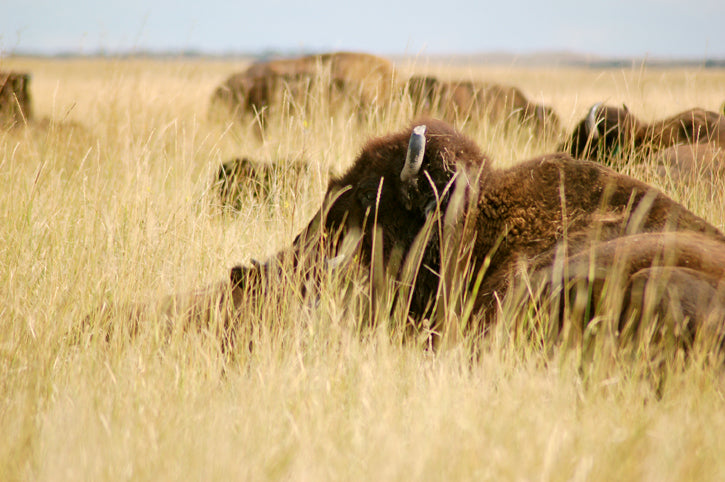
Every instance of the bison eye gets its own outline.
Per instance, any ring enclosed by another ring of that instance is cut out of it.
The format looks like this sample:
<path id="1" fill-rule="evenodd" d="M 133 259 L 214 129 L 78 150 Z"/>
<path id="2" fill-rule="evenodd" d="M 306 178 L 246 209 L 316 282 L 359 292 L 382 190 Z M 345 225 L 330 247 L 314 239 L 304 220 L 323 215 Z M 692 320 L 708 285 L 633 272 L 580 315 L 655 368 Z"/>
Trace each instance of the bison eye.
<path id="1" fill-rule="evenodd" d="M 372 205 L 376 202 L 377 198 L 377 191 L 369 190 L 367 190 L 360 193 L 359 192 L 359 197 L 361 202 L 366 205 Z"/>

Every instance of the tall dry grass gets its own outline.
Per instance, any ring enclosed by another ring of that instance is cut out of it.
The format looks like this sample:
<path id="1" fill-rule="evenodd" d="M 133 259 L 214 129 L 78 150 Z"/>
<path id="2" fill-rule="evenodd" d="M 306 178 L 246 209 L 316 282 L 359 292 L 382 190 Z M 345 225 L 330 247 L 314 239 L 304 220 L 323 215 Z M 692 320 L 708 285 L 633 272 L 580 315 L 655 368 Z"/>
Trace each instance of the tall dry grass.
<path id="1" fill-rule="evenodd" d="M 397 129 L 410 121 L 406 105 L 359 124 L 353 112 L 324 118 L 313 112 L 275 120 L 261 140 L 252 122 L 233 125 L 208 120 L 206 113 L 212 89 L 243 63 L 200 61 L 3 59 L 0 67 L 33 72 L 32 91 L 37 117 L 51 120 L 0 134 L 0 267 L 0 480 L 361 479 L 722 480 L 725 476 L 725 418 L 722 372 L 699 360 L 667 370 L 665 381 L 654 380 L 648 360 L 587 359 L 577 350 L 544 351 L 500 325 L 474 359 L 462 346 L 434 354 L 389 334 L 387 328 L 360 330 L 369 303 L 363 281 L 344 294 L 333 279 L 314 303 L 288 288 L 243 313 L 242 320 L 256 330 L 247 344 L 225 353 L 210 330 L 166 332 L 163 313 L 147 313 L 133 338 L 75 336 L 81 323 L 102 323 L 93 310 L 104 304 L 147 303 L 173 293 L 188 292 L 226 278 L 230 267 L 253 257 L 262 259 L 288 244 L 319 206 L 329 172 L 342 172 L 369 136 Z M 452 78 L 479 78 L 517 85 L 532 98 L 553 105 L 570 129 L 594 101 L 624 102 L 647 120 L 694 106 L 716 109 L 722 101 L 725 72 L 706 70 L 571 70 L 414 65 L 405 67 Z M 267 197 L 249 197 L 234 215 L 221 214 L 211 182 L 221 161 L 239 155 L 292 162 L 303 159 L 318 167 L 303 178 L 278 178 Z M 462 126 L 503 167 L 555 148 L 556 143 L 488 125 Z M 656 184 L 720 229 L 725 228 L 723 190 L 674 185 L 635 165 L 630 172 Z M 127 323 L 119 313 L 111 322 Z"/>

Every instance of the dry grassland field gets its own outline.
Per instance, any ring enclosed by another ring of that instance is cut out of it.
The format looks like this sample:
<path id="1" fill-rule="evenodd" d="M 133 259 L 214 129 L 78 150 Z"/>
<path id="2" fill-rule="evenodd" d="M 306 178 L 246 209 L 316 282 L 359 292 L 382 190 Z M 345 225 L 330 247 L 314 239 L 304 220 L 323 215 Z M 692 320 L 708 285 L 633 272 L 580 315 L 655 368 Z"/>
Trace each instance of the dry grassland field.
<path id="1" fill-rule="evenodd" d="M 324 115 L 325 107 L 272 119 L 262 136 L 252 121 L 231 123 L 208 117 L 210 94 L 227 76 L 246 67 L 245 61 L 56 59 L 0 58 L 0 70 L 30 71 L 35 122 L 0 134 L 0 480 L 725 480 L 725 382 L 722 366 L 705 355 L 655 362 L 645 353 L 630 352 L 626 357 L 580 346 L 541 347 L 534 340 L 514 336 L 502 322 L 473 354 L 465 343 L 436 352 L 394 334 L 381 322 L 376 329 L 366 328 L 365 280 L 352 280 L 352 291 L 331 282 L 312 304 L 293 287 L 282 287 L 238 316 L 248 326 L 244 341 L 225 351 L 214 328 L 178 329 L 156 301 L 175 293 L 186 293 L 228 279 L 231 266 L 265 259 L 289 244 L 319 207 L 330 175 L 345 171 L 368 138 L 410 125 L 411 107 L 403 103 L 362 120 L 352 111 Z M 552 105 L 569 132 L 594 102 L 624 103 L 646 121 L 696 107 L 718 111 L 725 98 L 725 71 L 713 69 L 590 69 L 465 66 L 418 62 L 398 62 L 401 72 L 432 73 L 440 77 L 488 80 L 518 86 L 531 99 Z M 264 196 L 246 195 L 236 210 L 221 211 L 213 182 L 222 161 L 241 156 L 279 164 Z M 483 125 L 459 125 L 501 167 L 555 150 L 560 140 L 543 140 L 526 131 Z M 682 186 L 645 168 L 624 171 L 655 185 L 718 228 L 725 231 L 725 186 L 716 179 Z M 129 310 L 104 318 L 99 306 L 146 306 L 137 326 Z M 288 167 L 305 161 L 310 167 L 302 172 Z"/>

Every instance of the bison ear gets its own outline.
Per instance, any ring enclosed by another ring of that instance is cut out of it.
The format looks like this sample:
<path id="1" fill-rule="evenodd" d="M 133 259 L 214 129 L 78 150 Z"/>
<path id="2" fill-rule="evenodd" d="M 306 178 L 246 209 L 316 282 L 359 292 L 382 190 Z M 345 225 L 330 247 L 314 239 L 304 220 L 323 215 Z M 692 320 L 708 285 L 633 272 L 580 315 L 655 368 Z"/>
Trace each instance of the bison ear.
<path id="1" fill-rule="evenodd" d="M 546 114 L 544 106 L 540 104 L 536 104 L 535 107 L 535 111 L 534 109 L 535 116 L 538 121 L 542 122 L 545 120 Z"/>
<path id="2" fill-rule="evenodd" d="M 244 285 L 245 275 L 248 269 L 238 265 L 231 268 L 230 273 L 230 281 L 233 288 L 241 287 Z"/>
<path id="3" fill-rule="evenodd" d="M 405 206 L 408 210 L 412 209 L 411 190 L 417 188 L 417 180 L 424 158 L 426 142 L 425 134 L 426 130 L 426 125 L 420 125 L 413 128 L 409 141 L 405 162 L 400 174 L 401 186 L 401 192 Z"/>
<path id="4" fill-rule="evenodd" d="M 264 266 L 255 260 L 252 260 L 252 267 L 237 265 L 231 268 L 229 278 L 231 289 L 240 289 L 247 290 L 252 289 L 255 285 L 261 281 L 264 274 Z"/>

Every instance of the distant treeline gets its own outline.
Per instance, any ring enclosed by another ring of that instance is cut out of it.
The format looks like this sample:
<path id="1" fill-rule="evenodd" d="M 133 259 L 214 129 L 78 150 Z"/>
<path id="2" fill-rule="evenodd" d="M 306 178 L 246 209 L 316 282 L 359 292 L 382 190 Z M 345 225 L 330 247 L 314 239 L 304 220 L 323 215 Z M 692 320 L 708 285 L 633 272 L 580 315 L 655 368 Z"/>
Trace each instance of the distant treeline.
<path id="1" fill-rule="evenodd" d="M 473 54 L 403 54 L 383 55 L 394 61 L 416 60 L 455 65 L 480 64 L 497 65 L 516 65 L 524 67 L 578 67 L 598 69 L 647 67 L 654 68 L 725 68 L 725 58 L 675 58 L 671 59 L 642 57 L 605 57 L 567 52 L 546 51 L 534 53 L 519 54 L 504 52 L 496 52 Z M 181 58 L 200 59 L 237 59 L 268 60 L 276 58 L 295 57 L 323 53 L 318 51 L 296 50 L 285 51 L 279 50 L 264 50 L 257 52 L 231 52 L 211 53 L 191 49 L 180 51 L 167 51 L 137 50 L 130 52 L 110 52 L 103 50 L 88 53 L 62 52 L 53 54 L 17 51 L 0 55 L 0 57 L 65 58 L 123 58 L 177 59 Z"/>

